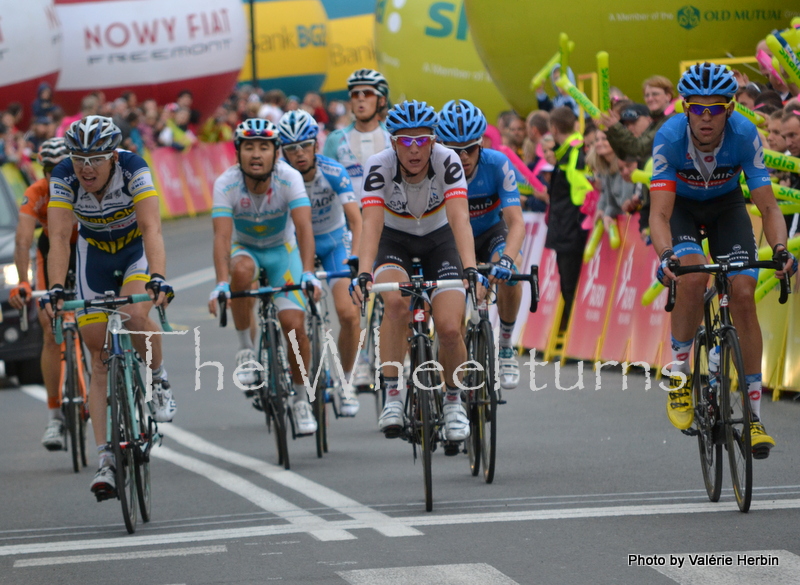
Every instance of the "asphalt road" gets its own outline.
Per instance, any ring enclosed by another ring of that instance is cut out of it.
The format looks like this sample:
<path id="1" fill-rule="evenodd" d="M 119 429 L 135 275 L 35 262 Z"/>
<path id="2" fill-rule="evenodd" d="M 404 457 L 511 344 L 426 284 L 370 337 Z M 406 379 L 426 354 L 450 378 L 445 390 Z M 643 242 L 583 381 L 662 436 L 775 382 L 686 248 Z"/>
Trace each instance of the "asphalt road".
<path id="1" fill-rule="evenodd" d="M 405 441 L 384 439 L 377 429 L 373 398 L 362 395 L 362 410 L 356 418 L 332 420 L 329 432 L 330 453 L 318 460 L 311 437 L 290 442 L 291 472 L 277 467 L 273 438 L 267 434 L 262 414 L 252 408 L 232 382 L 237 343 L 232 329 L 221 330 L 205 309 L 212 283 L 210 219 L 205 218 L 165 223 L 170 281 L 179 285 L 178 299 L 169 309 L 169 319 L 189 332 L 165 341 L 167 365 L 179 408 L 175 422 L 164 427 L 164 445 L 154 451 L 152 521 L 127 535 L 116 499 L 98 504 L 88 489 L 95 465 L 73 474 L 69 454 L 46 452 L 40 442 L 47 416 L 42 387 L 16 387 L 9 381 L 0 395 L 0 584 L 259 584 L 275 581 L 296 584 L 536 584 L 800 584 L 800 545 L 796 539 L 800 516 L 800 403 L 787 399 L 762 405 L 763 418 L 778 443 L 768 460 L 756 462 L 754 503 L 748 515 L 737 511 L 726 470 L 721 502 L 710 503 L 703 488 L 695 440 L 674 430 L 665 417 L 665 394 L 656 381 L 646 392 L 643 374 L 631 374 L 624 392 L 620 373 L 604 370 L 599 390 L 590 364 L 584 364 L 584 389 L 558 390 L 553 364 L 536 368 L 536 384 L 547 388 L 530 391 L 530 370 L 525 364 L 519 389 L 504 393 L 508 403 L 500 407 L 497 471 L 493 485 L 470 476 L 467 457 L 434 454 L 434 512 L 424 512 L 422 470 Z M 199 362 L 217 360 L 224 366 L 224 388 L 218 392 L 216 367 L 201 367 L 196 379 L 195 327 L 200 336 Z M 572 363 L 561 370 L 561 387 L 570 387 L 578 381 L 579 364 Z M 749 561 L 772 566 L 748 566 Z"/>

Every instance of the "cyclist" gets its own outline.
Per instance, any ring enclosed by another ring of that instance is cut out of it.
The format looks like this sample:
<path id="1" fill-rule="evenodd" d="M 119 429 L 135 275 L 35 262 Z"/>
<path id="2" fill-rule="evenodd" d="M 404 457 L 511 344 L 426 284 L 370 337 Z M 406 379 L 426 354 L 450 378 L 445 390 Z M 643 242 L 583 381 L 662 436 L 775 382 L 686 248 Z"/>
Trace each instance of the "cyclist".
<path id="1" fill-rule="evenodd" d="M 739 175 L 744 171 L 752 200 L 763 214 L 764 234 L 776 253 L 786 248 L 786 226 L 773 194 L 763 157 L 763 147 L 755 126 L 734 110 L 732 100 L 738 86 L 733 73 L 724 66 L 708 62 L 692 66 L 681 77 L 678 90 L 684 101 L 685 116 L 674 116 L 660 128 L 655 138 L 653 154 L 654 166 L 651 188 L 651 233 L 654 246 L 661 259 L 657 276 L 663 284 L 676 278 L 666 264 L 671 259 L 690 265 L 705 263 L 705 257 L 700 244 L 703 236 L 707 235 L 712 256 L 728 255 L 731 260 L 757 260 L 757 248 L 739 182 Z M 708 279 L 706 274 L 680 276 L 675 308 L 671 315 L 673 367 L 667 404 L 668 419 L 679 429 L 688 429 L 694 420 L 690 386 L 677 373 L 689 374 L 689 354 L 695 332 L 703 317 L 703 295 Z M 762 340 L 754 299 L 757 270 L 747 270 L 732 274 L 731 312 L 741 340 L 745 372 L 752 411 L 751 426 L 753 457 L 765 459 L 776 442 L 767 434 L 760 417 L 762 383 L 761 366 Z M 790 274 L 797 269 L 791 258 L 784 268 Z"/>
<path id="2" fill-rule="evenodd" d="M 109 117 L 88 116 L 71 124 L 63 137 L 71 158 L 58 164 L 51 174 L 48 219 L 50 243 L 48 262 L 49 292 L 41 299 L 49 317 L 53 318 L 53 304 L 58 308 L 64 297 L 63 283 L 68 269 L 71 232 L 76 217 L 79 224 L 76 259 L 76 282 L 79 297 L 89 299 L 104 295 L 107 290 L 124 295 L 149 293 L 157 305 L 165 305 L 174 294 L 164 278 L 166 258 L 161 229 L 159 202 L 147 164 L 137 155 L 117 148 L 122 140 L 121 132 Z M 76 312 L 84 343 L 90 351 L 92 372 L 89 397 L 89 409 L 98 448 L 100 466 L 90 487 L 100 501 L 115 496 L 114 461 L 110 446 L 106 444 L 107 372 L 103 351 L 106 335 L 106 313 L 90 309 Z M 161 338 L 152 335 L 153 418 L 159 422 L 170 422 L 175 415 L 176 406 L 162 361 Z M 128 328 L 133 331 L 159 331 L 148 315 L 151 304 L 139 303 L 123 307 L 122 311 L 129 315 Z M 134 335 L 132 341 L 140 355 L 146 355 L 144 336 Z M 118 283 L 115 272 L 122 273 L 122 283 Z"/>
<path id="3" fill-rule="evenodd" d="M 218 294 L 249 290 L 258 279 L 260 269 L 264 269 L 270 286 L 280 287 L 286 284 L 311 282 L 319 290 L 320 282 L 313 276 L 315 252 L 311 208 L 300 173 L 285 162 L 276 158 L 280 142 L 278 129 L 270 120 L 253 118 L 240 123 L 235 130 L 234 137 L 238 163 L 228 169 L 215 181 L 212 214 L 214 237 L 213 251 L 215 271 L 218 284 L 210 295 L 209 311 L 216 316 Z M 240 345 L 236 358 L 238 378 L 242 385 L 251 385 L 257 382 L 255 369 L 243 367 L 257 362 L 251 331 L 254 300 L 249 298 L 232 299 L 231 309 Z M 274 296 L 282 329 L 285 335 L 294 330 L 304 364 L 310 363 L 310 348 L 305 329 L 305 303 L 300 290 Z M 294 386 L 294 402 L 292 410 L 296 432 L 299 436 L 316 433 L 317 425 L 311 409 L 294 352 L 289 350 L 288 355 Z"/>
<path id="4" fill-rule="evenodd" d="M 435 142 L 436 112 L 424 102 L 406 101 L 390 109 L 386 124 L 392 135 L 392 148 L 374 155 L 368 160 L 362 205 L 363 228 L 359 259 L 359 277 L 353 281 L 353 297 L 358 305 L 362 302 L 361 285 L 369 289 L 373 280 L 378 283 L 408 281 L 412 270 L 412 258 L 420 257 L 424 276 L 429 279 L 461 278 L 464 273 L 473 281 L 489 282 L 477 273 L 474 242 L 469 222 L 466 181 L 459 157 L 452 151 Z M 466 350 L 461 330 L 464 317 L 464 289 L 441 289 L 431 293 L 431 308 L 439 341 L 439 353 L 446 390 L 444 410 L 446 439 L 453 442 L 469 437 L 469 422 L 453 377 L 455 370 L 466 360 Z M 398 381 L 405 352 L 409 318 L 409 303 L 399 292 L 383 293 L 385 311 L 380 332 L 380 350 L 385 381 L 386 403 L 379 419 L 379 428 L 389 438 L 397 437 L 404 426 L 404 409 Z"/>
<path id="5" fill-rule="evenodd" d="M 492 262 L 494 266 L 489 280 L 491 284 L 502 283 L 497 292 L 497 302 L 500 321 L 499 353 L 501 386 L 505 389 L 515 388 L 519 381 L 519 368 L 512 342 L 512 335 L 521 299 L 521 289 L 507 279 L 516 271 L 515 261 L 523 243 L 525 230 L 517 181 L 524 181 L 506 155 L 495 150 L 482 148 L 482 140 L 487 124 L 482 111 L 467 100 L 447 102 L 439 114 L 436 134 L 443 144 L 457 153 L 461 160 L 468 186 L 468 202 L 476 256 L 478 262 Z"/>
<path id="6" fill-rule="evenodd" d="M 330 272 L 341 271 L 351 257 L 351 249 L 358 249 L 361 230 L 361 215 L 359 206 L 352 189 L 352 184 L 344 167 L 336 161 L 316 153 L 319 126 L 313 117 L 303 109 L 284 113 L 280 120 L 279 131 L 282 151 L 286 161 L 302 175 L 312 209 L 312 222 L 316 253 L 322 263 L 323 270 Z M 341 328 L 338 340 L 345 380 L 351 379 L 351 368 L 355 361 L 359 337 L 359 315 L 349 296 L 349 279 L 335 279 L 330 283 L 336 310 Z M 340 415 L 355 416 L 359 408 L 359 401 L 355 396 L 342 392 Z"/>
<path id="7" fill-rule="evenodd" d="M 47 207 L 50 199 L 49 182 L 54 167 L 69 155 L 63 138 L 52 138 L 41 143 L 38 159 L 43 168 L 44 177 L 31 185 L 25 192 L 16 232 L 14 259 L 19 277 L 19 285 L 10 291 L 9 304 L 16 309 L 22 309 L 31 297 L 31 288 L 28 278 L 30 251 L 38 221 L 44 228 L 37 242 L 36 263 L 36 289 L 47 290 L 46 266 L 49 241 L 47 226 Z M 39 311 L 39 320 L 43 330 L 43 344 L 41 358 L 41 367 L 48 399 L 49 419 L 42 441 L 45 448 L 52 451 L 63 450 L 65 445 L 65 429 L 60 400 L 59 386 L 61 358 L 60 348 L 56 343 L 46 311 Z M 74 250 L 77 239 L 77 228 L 73 227 L 70 239 L 70 268 L 75 268 Z"/>

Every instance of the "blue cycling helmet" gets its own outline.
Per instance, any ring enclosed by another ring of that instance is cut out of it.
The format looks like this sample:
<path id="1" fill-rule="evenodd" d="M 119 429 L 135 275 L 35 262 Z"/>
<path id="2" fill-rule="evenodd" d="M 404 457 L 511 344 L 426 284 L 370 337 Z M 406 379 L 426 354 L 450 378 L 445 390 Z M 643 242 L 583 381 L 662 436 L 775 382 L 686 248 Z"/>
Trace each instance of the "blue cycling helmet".
<path id="1" fill-rule="evenodd" d="M 238 150 L 243 140 L 266 140 L 274 142 L 277 148 L 280 144 L 279 132 L 277 127 L 270 121 L 266 119 L 256 118 L 250 118 L 240 123 L 236 128 L 234 132 L 234 144 L 237 150 Z"/>
<path id="2" fill-rule="evenodd" d="M 467 100 L 451 100 L 445 104 L 439 114 L 436 132 L 440 140 L 444 142 L 454 142 L 461 143 L 472 142 L 480 139 L 486 130 L 487 124 L 485 117 L 480 109 Z"/>
<path id="3" fill-rule="evenodd" d="M 67 149 L 71 152 L 86 154 L 113 151 L 119 146 L 122 140 L 122 134 L 120 130 L 114 123 L 111 118 L 101 116 L 91 115 L 72 123 L 64 134 L 64 141 Z"/>
<path id="4" fill-rule="evenodd" d="M 677 90 L 683 98 L 694 96 L 723 96 L 729 100 L 733 98 L 738 88 L 738 84 L 733 73 L 728 67 L 713 63 L 706 62 L 693 65 L 684 72 L 678 84 Z"/>
<path id="5" fill-rule="evenodd" d="M 282 144 L 290 144 L 316 138 L 319 131 L 319 127 L 316 121 L 309 113 L 304 110 L 297 110 L 284 113 L 279 122 L 278 126 L 280 139 Z"/>
<path id="6" fill-rule="evenodd" d="M 389 110 L 386 119 L 386 124 L 388 131 L 392 134 L 404 129 L 421 128 L 429 128 L 434 131 L 438 122 L 436 113 L 433 107 L 429 106 L 425 102 L 414 101 L 405 101 L 396 105 Z"/>

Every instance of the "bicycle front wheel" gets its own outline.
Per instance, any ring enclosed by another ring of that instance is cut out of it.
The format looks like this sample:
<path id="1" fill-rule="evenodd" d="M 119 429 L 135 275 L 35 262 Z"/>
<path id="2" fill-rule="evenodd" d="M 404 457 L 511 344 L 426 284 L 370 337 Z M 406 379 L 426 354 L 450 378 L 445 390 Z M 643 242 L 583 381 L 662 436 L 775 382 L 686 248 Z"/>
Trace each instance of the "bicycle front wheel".
<path id="1" fill-rule="evenodd" d="M 375 294 L 367 332 L 365 342 L 368 358 L 370 375 L 374 375 L 376 364 L 376 346 L 375 329 L 380 327 L 383 318 L 384 308 L 382 297 L 378 294 Z M 385 404 L 385 385 L 382 379 L 379 386 L 373 386 L 375 397 L 376 419 L 379 419 Z"/>
<path id="2" fill-rule="evenodd" d="M 115 461 L 115 475 L 117 495 L 120 501 L 124 520 L 127 531 L 131 534 L 135 532 L 137 520 L 137 494 L 135 476 L 134 445 L 133 426 L 122 360 L 122 356 L 114 356 L 111 360 L 108 377 L 111 424 L 111 433 L 112 449 Z"/>
<path id="3" fill-rule="evenodd" d="M 433 503 L 432 476 L 432 453 L 434 448 L 435 420 L 435 412 L 433 390 L 428 390 L 436 385 L 430 370 L 419 371 L 420 387 L 411 385 L 418 408 L 418 417 L 420 444 L 420 449 L 422 454 L 425 501 L 425 508 L 428 512 L 432 511 Z M 413 341 L 411 372 L 415 372 L 419 365 L 430 360 L 430 348 L 426 343 L 417 338 Z"/>
<path id="4" fill-rule="evenodd" d="M 272 346 L 275 350 L 270 352 L 271 358 L 271 370 L 273 377 L 273 384 L 270 393 L 277 435 L 276 439 L 279 450 L 279 459 L 286 470 L 290 470 L 290 465 L 288 449 L 288 428 L 292 424 L 289 401 L 291 386 L 291 379 L 284 346 L 282 345 L 281 332 L 276 329 L 271 329 Z"/>
<path id="5" fill-rule="evenodd" d="M 478 426 L 481 448 L 480 452 L 484 473 L 484 479 L 486 483 L 492 483 L 495 473 L 497 430 L 497 396 L 495 388 L 495 355 L 493 331 L 488 321 L 482 320 L 479 325 L 479 332 L 477 344 L 478 352 L 478 360 L 484 368 L 482 386 L 476 391 L 477 395 Z"/>
<path id="6" fill-rule="evenodd" d="M 138 435 L 138 440 L 136 444 L 135 461 L 135 474 L 138 504 L 143 523 L 150 522 L 151 503 L 150 452 L 154 436 L 155 424 L 150 415 L 149 409 L 145 403 L 144 389 L 140 385 L 136 375 L 134 393 L 135 398 Z"/>
<path id="7" fill-rule="evenodd" d="M 62 408 L 66 430 L 69 440 L 69 444 L 74 472 L 79 473 L 82 467 L 81 452 L 81 438 L 83 407 L 77 373 L 75 347 L 76 340 L 74 331 L 67 329 L 64 333 L 64 356 L 62 386 L 61 390 L 62 398 Z"/>
<path id="8" fill-rule="evenodd" d="M 315 434 L 317 455 L 320 459 L 327 450 L 326 445 L 327 441 L 326 432 L 326 404 L 325 400 L 327 376 L 322 365 L 322 325 L 320 316 L 308 315 L 307 334 L 309 339 L 311 355 L 311 366 L 307 374 L 312 384 L 316 375 L 321 371 L 318 382 L 315 386 L 315 395 L 312 404 L 312 408 L 317 424 L 317 430 Z"/>
<path id="9" fill-rule="evenodd" d="M 479 428 L 479 419 L 478 404 L 479 394 L 477 390 L 469 390 L 465 404 L 470 424 L 470 435 L 466 443 L 471 475 L 476 477 L 480 471 L 481 455 L 481 444 Z M 476 362 L 477 350 L 477 332 L 470 323 L 466 342 L 468 359 Z M 466 375 L 466 386 L 470 388 L 477 388 L 482 382 L 484 373 L 471 368 Z"/>
<path id="10" fill-rule="evenodd" d="M 694 422 L 697 435 L 701 466 L 705 487 L 710 501 L 717 502 L 720 496 L 722 480 L 722 442 L 718 436 L 720 432 L 718 424 L 719 411 L 718 404 L 718 383 L 713 385 L 708 366 L 709 348 L 705 329 L 701 328 L 695 336 L 694 351 L 694 368 L 692 382 L 693 401 L 695 410 Z"/>
<path id="11" fill-rule="evenodd" d="M 721 343 L 720 381 L 722 404 L 722 414 L 725 431 L 732 483 L 738 507 L 743 512 L 747 512 L 750 508 L 752 493 L 752 459 L 750 425 L 750 407 L 739 340 L 735 330 L 731 328 L 723 332 Z"/>

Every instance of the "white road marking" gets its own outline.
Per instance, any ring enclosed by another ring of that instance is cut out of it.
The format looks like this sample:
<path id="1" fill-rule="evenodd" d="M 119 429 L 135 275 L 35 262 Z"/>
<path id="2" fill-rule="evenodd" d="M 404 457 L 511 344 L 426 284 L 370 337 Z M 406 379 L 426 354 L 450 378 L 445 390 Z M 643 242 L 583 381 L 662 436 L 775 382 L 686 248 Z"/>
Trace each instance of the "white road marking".
<path id="1" fill-rule="evenodd" d="M 22 392 L 33 398 L 42 402 L 47 402 L 47 396 L 46 389 L 41 385 L 21 385 L 20 388 Z"/>
<path id="2" fill-rule="evenodd" d="M 736 509 L 734 503 L 709 503 L 701 504 L 572 508 L 554 510 L 532 511 L 518 511 L 503 513 L 479 514 L 427 515 L 393 518 L 393 522 L 409 526 L 426 526 L 552 520 L 565 519 L 707 513 L 714 512 L 730 513 Z M 292 535 L 309 532 L 309 527 L 293 524 L 170 533 L 156 535 L 139 535 L 67 541 L 61 540 L 28 544 L 0 546 L 0 556 L 42 553 L 52 553 L 79 550 L 91 550 L 199 542 L 247 539 L 265 536 Z M 800 508 L 800 498 L 752 502 L 751 511 Z M 375 527 L 356 520 L 328 521 L 326 529 L 355 530 Z"/>
<path id="3" fill-rule="evenodd" d="M 681 585 L 751 585 L 755 583 L 762 585 L 797 585 L 800 574 L 800 557 L 785 550 L 768 550 L 766 551 L 751 551 L 657 555 L 655 556 L 664 558 L 666 565 L 652 568 Z M 712 557 L 731 564 L 723 566 L 702 566 L 696 563 L 705 557 Z M 768 559 L 777 560 L 778 565 L 768 566 L 747 566 L 747 559 L 759 560 Z M 683 559 L 683 567 L 677 566 Z M 692 559 L 696 559 L 695 564 L 691 564 Z M 677 564 L 669 566 L 670 561 Z"/>
<path id="4" fill-rule="evenodd" d="M 251 470 L 324 505 L 334 509 L 355 519 L 389 537 L 412 536 L 422 535 L 421 532 L 387 515 L 377 511 L 329 488 L 306 478 L 296 473 L 243 454 L 220 447 L 195 434 L 178 427 L 162 425 L 164 435 L 186 447 L 201 453 Z"/>
<path id="5" fill-rule="evenodd" d="M 411 582 L 417 585 L 517 585 L 519 584 L 488 564 L 457 564 L 358 570 L 339 572 L 337 574 L 352 585 L 404 585 Z"/>
<path id="6" fill-rule="evenodd" d="M 213 281 L 215 277 L 215 270 L 213 267 L 209 267 L 173 278 L 168 281 L 176 292 L 188 289 L 204 283 Z"/>
<path id="7" fill-rule="evenodd" d="M 151 452 L 153 457 L 165 460 L 202 476 L 217 484 L 223 488 L 244 498 L 265 510 L 269 511 L 322 541 L 341 540 L 353 540 L 355 536 L 338 528 L 331 528 L 329 522 L 232 473 L 192 457 L 187 456 L 166 447 L 161 447 Z"/>
<path id="8" fill-rule="evenodd" d="M 223 545 L 184 548 L 176 549 L 130 552 L 54 557 L 48 557 L 20 560 L 15 561 L 13 568 L 46 566 L 92 562 L 98 562 L 124 560 L 196 555 L 227 552 L 227 548 Z"/>

